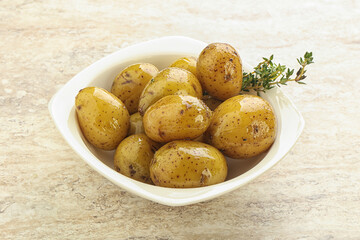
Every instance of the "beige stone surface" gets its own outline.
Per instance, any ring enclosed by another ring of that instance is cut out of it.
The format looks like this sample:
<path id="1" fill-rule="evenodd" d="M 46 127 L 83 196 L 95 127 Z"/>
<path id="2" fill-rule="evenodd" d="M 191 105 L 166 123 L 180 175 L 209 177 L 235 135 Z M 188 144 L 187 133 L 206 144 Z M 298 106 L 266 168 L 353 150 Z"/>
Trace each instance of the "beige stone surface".
<path id="1" fill-rule="evenodd" d="M 1 0 L 0 5 L 0 239 L 213 239 L 360 239 L 360 93 L 360 2 L 356 0 L 252 1 L 159 1 L 129 1 L 93 0 L 59 1 Z M 48 113 L 47 104 L 52 95 L 73 76 L 93 62 L 123 47 L 143 41 L 167 35 L 184 35 L 208 42 L 220 41 L 230 43 L 236 47 L 245 61 L 255 65 L 263 56 L 275 54 L 276 60 L 296 68 L 296 59 L 306 51 L 313 51 L 316 63 L 309 67 L 307 85 L 301 86 L 291 84 L 283 89 L 293 100 L 305 118 L 306 126 L 297 144 L 282 162 L 250 184 L 214 200 L 185 207 L 168 207 L 151 202 L 123 191 L 87 166 L 64 141 L 55 127 Z"/>

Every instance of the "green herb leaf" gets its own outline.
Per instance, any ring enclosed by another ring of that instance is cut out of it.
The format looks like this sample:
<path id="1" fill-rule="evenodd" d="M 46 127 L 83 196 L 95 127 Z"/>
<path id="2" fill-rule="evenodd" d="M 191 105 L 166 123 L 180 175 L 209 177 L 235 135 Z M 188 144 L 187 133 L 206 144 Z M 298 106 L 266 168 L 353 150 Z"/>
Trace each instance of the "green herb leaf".
<path id="1" fill-rule="evenodd" d="M 257 94 L 273 88 L 274 86 L 287 85 L 287 82 L 294 81 L 300 84 L 305 84 L 302 80 L 306 78 L 305 74 L 306 72 L 305 67 L 310 64 L 314 63 L 313 58 L 312 52 L 306 52 L 303 57 L 298 58 L 297 60 L 300 66 L 299 70 L 296 72 L 296 76 L 293 79 L 292 77 L 294 73 L 294 69 L 290 69 L 283 65 L 274 63 L 273 60 L 274 56 L 272 55 L 268 58 L 263 57 L 264 61 L 260 63 L 254 68 L 253 72 L 247 73 L 243 73 L 242 91 L 247 92 L 253 90 L 257 92 Z"/>

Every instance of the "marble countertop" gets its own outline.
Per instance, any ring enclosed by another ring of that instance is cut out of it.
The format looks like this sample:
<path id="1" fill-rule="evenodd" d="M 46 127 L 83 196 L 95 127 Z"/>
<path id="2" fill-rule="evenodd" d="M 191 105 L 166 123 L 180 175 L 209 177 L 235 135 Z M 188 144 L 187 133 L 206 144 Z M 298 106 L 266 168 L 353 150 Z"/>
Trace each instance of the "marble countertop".
<path id="1" fill-rule="evenodd" d="M 114 1 L 108 0 L 44 1 L 2 0 L 0 4 L 0 213 L 0 239 L 200 239 L 360 239 L 360 95 L 358 89 L 360 85 L 360 1 L 333 1 L 256 1 L 159 1 Z M 274 54 L 277 61 L 296 68 L 296 59 L 306 51 L 313 51 L 316 63 L 309 67 L 307 85 L 300 86 L 291 84 L 283 89 L 293 100 L 305 118 L 306 126 L 297 144 L 279 164 L 251 183 L 214 200 L 184 207 L 170 207 L 157 204 L 125 192 L 94 171 L 68 146 L 55 127 L 46 106 L 52 95 L 78 72 L 93 62 L 119 49 L 135 43 L 169 35 L 184 35 L 207 42 L 227 42 L 239 49 L 242 58 L 251 64 L 257 63 L 262 57 Z"/>

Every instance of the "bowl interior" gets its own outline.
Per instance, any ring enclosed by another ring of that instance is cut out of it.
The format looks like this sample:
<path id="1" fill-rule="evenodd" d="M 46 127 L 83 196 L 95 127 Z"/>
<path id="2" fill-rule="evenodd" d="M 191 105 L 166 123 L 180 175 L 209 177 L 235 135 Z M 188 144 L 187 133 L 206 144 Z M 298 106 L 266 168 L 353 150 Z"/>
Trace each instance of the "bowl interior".
<path id="1" fill-rule="evenodd" d="M 154 64 L 159 70 L 163 69 L 167 67 L 173 62 L 184 55 L 180 54 L 169 54 L 165 55 L 139 56 L 139 58 L 135 58 L 128 61 L 122 62 L 109 68 L 105 71 L 98 75 L 93 77 L 91 81 L 89 81 L 88 86 L 95 86 L 103 88 L 110 91 L 114 78 L 125 68 L 130 65 L 141 62 L 146 62 Z M 80 140 L 80 138 L 93 155 L 95 156 L 109 168 L 114 169 L 113 159 L 114 151 L 106 151 L 93 147 L 85 138 L 82 134 L 77 122 L 76 118 L 75 107 L 73 106 L 70 113 L 68 117 L 68 127 L 78 140 Z M 229 169 L 228 173 L 227 180 L 234 178 L 247 171 L 253 167 L 259 162 L 263 159 L 266 153 L 260 155 L 250 159 L 245 159 L 243 160 L 227 158 Z"/>
<path id="2" fill-rule="evenodd" d="M 153 64 L 160 70 L 167 67 L 178 58 L 186 56 L 198 56 L 201 51 L 207 44 L 196 40 L 182 37 L 167 37 L 136 45 L 121 50 L 102 59 L 85 69 L 68 82 L 53 98 L 49 105 L 50 112 L 57 127 L 71 147 L 93 168 L 101 174 L 119 186 L 142 197 L 167 205 L 184 205 L 210 199 L 235 189 L 255 178 L 277 163 L 291 148 L 295 143 L 303 128 L 304 124 L 302 117 L 288 97 L 284 95 L 279 88 L 275 88 L 262 95 L 272 105 L 277 117 L 277 136 L 275 142 L 267 152 L 251 159 L 241 160 L 228 159 L 228 176 L 225 182 L 207 187 L 188 189 L 175 189 L 158 187 L 136 181 L 117 173 L 113 166 L 113 157 L 114 151 L 104 151 L 93 147 L 83 136 L 78 125 L 75 113 L 74 100 L 79 90 L 88 86 L 96 86 L 110 90 L 113 81 L 117 74 L 130 64 L 142 62 L 148 62 Z M 243 61 L 244 71 L 250 71 L 249 66 Z"/>

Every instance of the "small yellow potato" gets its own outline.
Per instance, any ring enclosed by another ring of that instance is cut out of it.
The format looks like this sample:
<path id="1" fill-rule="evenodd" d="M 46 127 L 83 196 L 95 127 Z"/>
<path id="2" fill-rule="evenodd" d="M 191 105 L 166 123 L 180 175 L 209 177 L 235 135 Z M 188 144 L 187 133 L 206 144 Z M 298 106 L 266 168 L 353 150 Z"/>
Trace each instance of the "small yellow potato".
<path id="1" fill-rule="evenodd" d="M 193 139 L 204 133 L 210 124 L 212 112 L 202 101 L 195 97 L 179 95 L 169 95 L 162 98 L 150 107 L 145 113 L 143 120 L 144 129 L 147 136 L 148 136 L 153 140 L 157 142 L 169 142 L 175 140 L 188 139 Z"/>
<path id="2" fill-rule="evenodd" d="M 239 55 L 235 49 L 231 45 L 224 43 L 211 43 L 201 52 L 197 61 L 197 76 L 204 90 L 212 96 L 220 100 L 225 100 L 240 93 L 242 85 L 242 63 Z"/>
<path id="3" fill-rule="evenodd" d="M 181 188 L 189 188 L 206 186 L 216 184 L 225 181 L 227 174 L 227 166 L 226 159 L 219 150 L 207 144 L 193 141 L 173 141 L 161 147 L 155 154 L 150 166 L 150 175 L 153 182 L 156 185 L 164 187 Z"/>
<path id="4" fill-rule="evenodd" d="M 120 173 L 135 180 L 147 183 L 151 183 L 149 166 L 152 159 L 156 150 L 158 149 L 159 145 L 151 140 L 144 134 L 136 134 L 128 137 L 123 140 L 119 145 L 116 150 L 114 157 L 114 162 L 115 170 Z"/>
<path id="5" fill-rule="evenodd" d="M 218 149 L 231 158 L 247 158 L 255 156 L 267 150 L 271 146 L 275 139 L 276 131 L 276 120 L 274 112 L 271 106 L 267 101 L 260 97 L 252 95 L 238 95 L 227 100 L 220 105 L 215 109 L 211 123 L 206 133 L 206 137 L 210 144 Z"/>
<path id="6" fill-rule="evenodd" d="M 136 113 L 138 109 L 139 99 L 141 94 L 147 83 L 158 73 L 158 69 L 153 65 L 149 63 L 140 63 L 138 64 L 134 64 L 127 67 L 119 74 L 118 74 L 113 83 L 111 90 L 112 93 L 120 99 L 124 103 L 128 110 L 130 114 Z"/>
<path id="7" fill-rule="evenodd" d="M 178 59 L 169 66 L 171 67 L 175 67 L 184 69 L 189 71 L 195 75 L 196 77 L 196 67 L 197 59 L 194 57 L 183 57 Z"/>
<path id="8" fill-rule="evenodd" d="M 76 113 L 80 128 L 86 139 L 93 145 L 98 148 L 105 150 L 114 150 L 118 145 L 127 135 L 129 126 L 129 114 L 125 106 L 122 101 L 112 94 L 104 89 L 96 87 L 88 87 L 79 91 L 75 99 Z"/>
<path id="9" fill-rule="evenodd" d="M 184 69 L 176 68 L 170 67 L 172 68 L 167 68 L 159 72 L 159 74 L 155 76 L 153 80 L 152 80 L 147 84 L 140 97 L 139 104 L 139 113 L 143 116 L 147 108 L 163 97 L 169 95 L 188 95 L 200 98 L 202 97 L 202 89 L 200 84 L 196 77 L 190 72 Z"/>
<path id="10" fill-rule="evenodd" d="M 144 133 L 143 123 L 143 119 L 139 112 L 136 112 L 130 116 L 130 125 L 128 134 L 129 136 L 135 134 Z"/>

